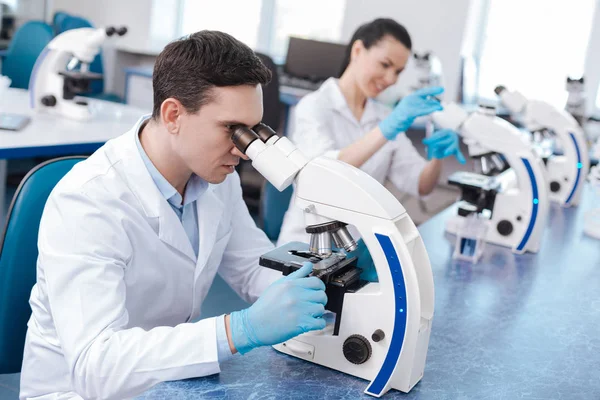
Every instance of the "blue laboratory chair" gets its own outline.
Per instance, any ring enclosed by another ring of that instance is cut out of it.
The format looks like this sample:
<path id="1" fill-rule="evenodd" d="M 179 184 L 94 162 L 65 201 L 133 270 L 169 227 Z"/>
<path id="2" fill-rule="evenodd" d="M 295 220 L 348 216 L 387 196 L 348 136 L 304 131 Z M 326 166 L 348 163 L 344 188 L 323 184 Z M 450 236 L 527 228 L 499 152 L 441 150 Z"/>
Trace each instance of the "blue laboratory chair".
<path id="1" fill-rule="evenodd" d="M 55 35 L 57 35 L 61 32 L 59 32 L 60 28 L 62 25 L 64 18 L 65 18 L 71 15 L 66 12 L 62 11 L 57 11 L 53 16 L 52 25 Z"/>
<path id="2" fill-rule="evenodd" d="M 0 239 L 0 374 L 15 373 L 20 372 L 27 326 L 31 313 L 29 302 L 30 292 L 36 281 L 36 265 L 38 253 L 37 243 L 40 220 L 48 197 L 55 186 L 75 164 L 86 158 L 79 156 L 54 159 L 37 166 L 29 172 L 18 187 L 8 212 L 4 234 Z"/>
<path id="3" fill-rule="evenodd" d="M 1 75 L 8 76 L 11 80 L 11 87 L 15 88 L 26 89 L 29 87 L 30 76 L 36 61 L 39 55 L 46 46 L 53 39 L 53 32 L 51 26 L 41 21 L 29 21 L 22 25 L 15 33 L 9 45 L 9 47 L 2 55 L 2 66 L 0 72 Z"/>
<path id="4" fill-rule="evenodd" d="M 279 235 L 286 210 L 287 211 L 293 192 L 293 188 L 291 185 L 280 193 L 273 185 L 266 181 L 262 190 L 259 215 L 262 228 L 270 240 L 275 242 Z"/>

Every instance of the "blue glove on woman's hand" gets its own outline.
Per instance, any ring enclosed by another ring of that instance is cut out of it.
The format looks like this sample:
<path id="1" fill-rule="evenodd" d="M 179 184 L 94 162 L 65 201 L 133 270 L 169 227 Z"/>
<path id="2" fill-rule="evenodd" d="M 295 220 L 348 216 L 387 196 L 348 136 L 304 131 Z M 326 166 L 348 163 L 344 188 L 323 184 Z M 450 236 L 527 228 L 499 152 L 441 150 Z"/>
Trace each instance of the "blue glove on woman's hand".
<path id="1" fill-rule="evenodd" d="M 454 155 L 461 164 L 465 164 L 466 162 L 465 158 L 460 149 L 460 142 L 457 133 L 449 129 L 443 129 L 436 132 L 428 138 L 427 138 L 422 141 L 428 148 L 428 159 L 436 158 L 437 159 L 442 159 L 452 155 Z"/>
<path id="2" fill-rule="evenodd" d="M 261 346 L 278 344 L 308 331 L 324 329 L 327 324 L 322 317 L 324 313 L 327 300 L 324 283 L 317 277 L 307 277 L 312 271 L 312 263 L 306 261 L 300 269 L 278 280 L 269 286 L 255 303 L 247 309 L 231 313 L 230 321 L 232 340 L 235 347 L 242 355 L 255 348 Z"/>
<path id="3" fill-rule="evenodd" d="M 378 278 L 375 266 L 371 256 L 363 240 L 359 239 L 357 243 L 357 249 L 353 251 L 348 253 L 349 257 L 355 256 L 358 258 L 357 262 L 357 266 L 363 270 L 360 277 L 362 279 L 371 282 L 378 282 Z"/>
<path id="4" fill-rule="evenodd" d="M 443 93 L 444 89 L 441 87 L 431 87 L 418 90 L 402 99 L 395 107 L 387 118 L 380 122 L 379 127 L 384 137 L 389 140 L 395 139 L 398 134 L 407 130 L 412 124 L 417 117 L 423 116 L 443 109 L 439 101 L 431 97 Z"/>

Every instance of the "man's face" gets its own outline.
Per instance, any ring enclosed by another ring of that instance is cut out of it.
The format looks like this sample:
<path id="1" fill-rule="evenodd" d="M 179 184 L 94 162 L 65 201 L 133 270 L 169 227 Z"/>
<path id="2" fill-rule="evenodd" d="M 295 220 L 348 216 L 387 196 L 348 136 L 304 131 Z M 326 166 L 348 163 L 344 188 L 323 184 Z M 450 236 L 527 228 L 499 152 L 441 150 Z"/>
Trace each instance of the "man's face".
<path id="1" fill-rule="evenodd" d="M 228 87 L 216 87 L 212 89 L 212 99 L 195 113 L 185 113 L 181 116 L 179 133 L 173 137 L 173 147 L 184 163 L 193 173 L 210 183 L 217 184 L 223 182 L 228 174 L 233 173 L 243 154 L 235 147 L 231 139 L 231 133 L 230 126 L 235 125 L 254 126 L 262 120 L 263 112 L 261 86 L 244 85 Z"/>

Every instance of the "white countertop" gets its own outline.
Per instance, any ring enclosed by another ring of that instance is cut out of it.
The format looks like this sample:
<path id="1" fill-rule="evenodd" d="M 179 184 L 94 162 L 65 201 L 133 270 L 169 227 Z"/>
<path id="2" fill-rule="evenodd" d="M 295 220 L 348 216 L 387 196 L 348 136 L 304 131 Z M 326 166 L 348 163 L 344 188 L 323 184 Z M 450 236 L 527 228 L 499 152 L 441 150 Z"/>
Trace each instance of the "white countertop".
<path id="1" fill-rule="evenodd" d="M 79 121 L 44 113 L 39 113 L 29 108 L 28 97 L 28 91 L 10 88 L 0 92 L 0 112 L 27 115 L 31 117 L 30 123 L 22 130 L 17 132 L 0 130 L 0 150 L 20 149 L 28 147 L 45 147 L 99 143 L 103 143 L 128 131 L 142 115 L 147 114 L 149 110 L 144 110 L 127 105 L 91 99 L 88 100 L 93 114 L 92 119 L 85 121 Z"/>

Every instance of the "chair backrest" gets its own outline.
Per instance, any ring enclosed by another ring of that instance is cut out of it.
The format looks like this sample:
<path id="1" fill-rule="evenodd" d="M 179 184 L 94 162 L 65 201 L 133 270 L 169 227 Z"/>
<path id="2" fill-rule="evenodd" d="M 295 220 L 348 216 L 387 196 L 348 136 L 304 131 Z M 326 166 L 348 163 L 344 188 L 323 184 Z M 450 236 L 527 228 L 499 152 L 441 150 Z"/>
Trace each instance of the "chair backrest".
<path id="1" fill-rule="evenodd" d="M 255 53 L 272 73 L 272 78 L 269 84 L 263 86 L 263 98 L 264 112 L 262 121 L 277 131 L 281 121 L 283 106 L 279 99 L 280 93 L 280 86 L 277 68 L 273 60 L 268 56 L 261 53 Z"/>
<path id="2" fill-rule="evenodd" d="M 65 18 L 71 15 L 63 11 L 56 11 L 54 15 L 53 16 L 52 25 L 55 35 L 58 35 L 60 32 L 60 28 L 63 22 L 64 18 Z"/>
<path id="3" fill-rule="evenodd" d="M 8 49 L 2 61 L 2 66 L 0 74 L 7 76 L 11 79 L 11 87 L 25 89 L 29 88 L 29 81 L 35 62 L 42 51 L 53 38 L 53 32 L 51 26 L 41 21 L 29 21 L 22 25 L 15 33 L 11 41 Z"/>
<path id="4" fill-rule="evenodd" d="M 91 22 L 84 18 L 67 14 L 58 20 L 58 23 L 55 29 L 57 34 L 59 34 L 69 30 L 83 28 L 93 28 Z M 103 69 L 102 56 L 100 51 L 88 68 L 90 72 L 103 74 Z M 98 81 L 92 81 L 90 88 L 90 93 L 102 93 L 104 89 L 103 79 Z"/>
<path id="5" fill-rule="evenodd" d="M 289 206 L 293 192 L 293 188 L 291 185 L 280 193 L 273 185 L 266 181 L 263 187 L 261 195 L 260 209 L 259 213 L 263 231 L 265 232 L 270 240 L 276 241 L 279 235 L 284 217 L 285 214 Z"/>
<path id="6" fill-rule="evenodd" d="M 71 168 L 86 157 L 66 157 L 48 161 L 37 166 L 27 174 L 17 189 L 9 210 L 4 234 L 0 240 L 0 374 L 20 372 L 28 320 L 31 314 L 31 309 L 28 302 L 31 290 L 36 281 L 36 265 L 38 253 L 37 243 L 40 220 L 48 197 L 55 186 Z"/>

